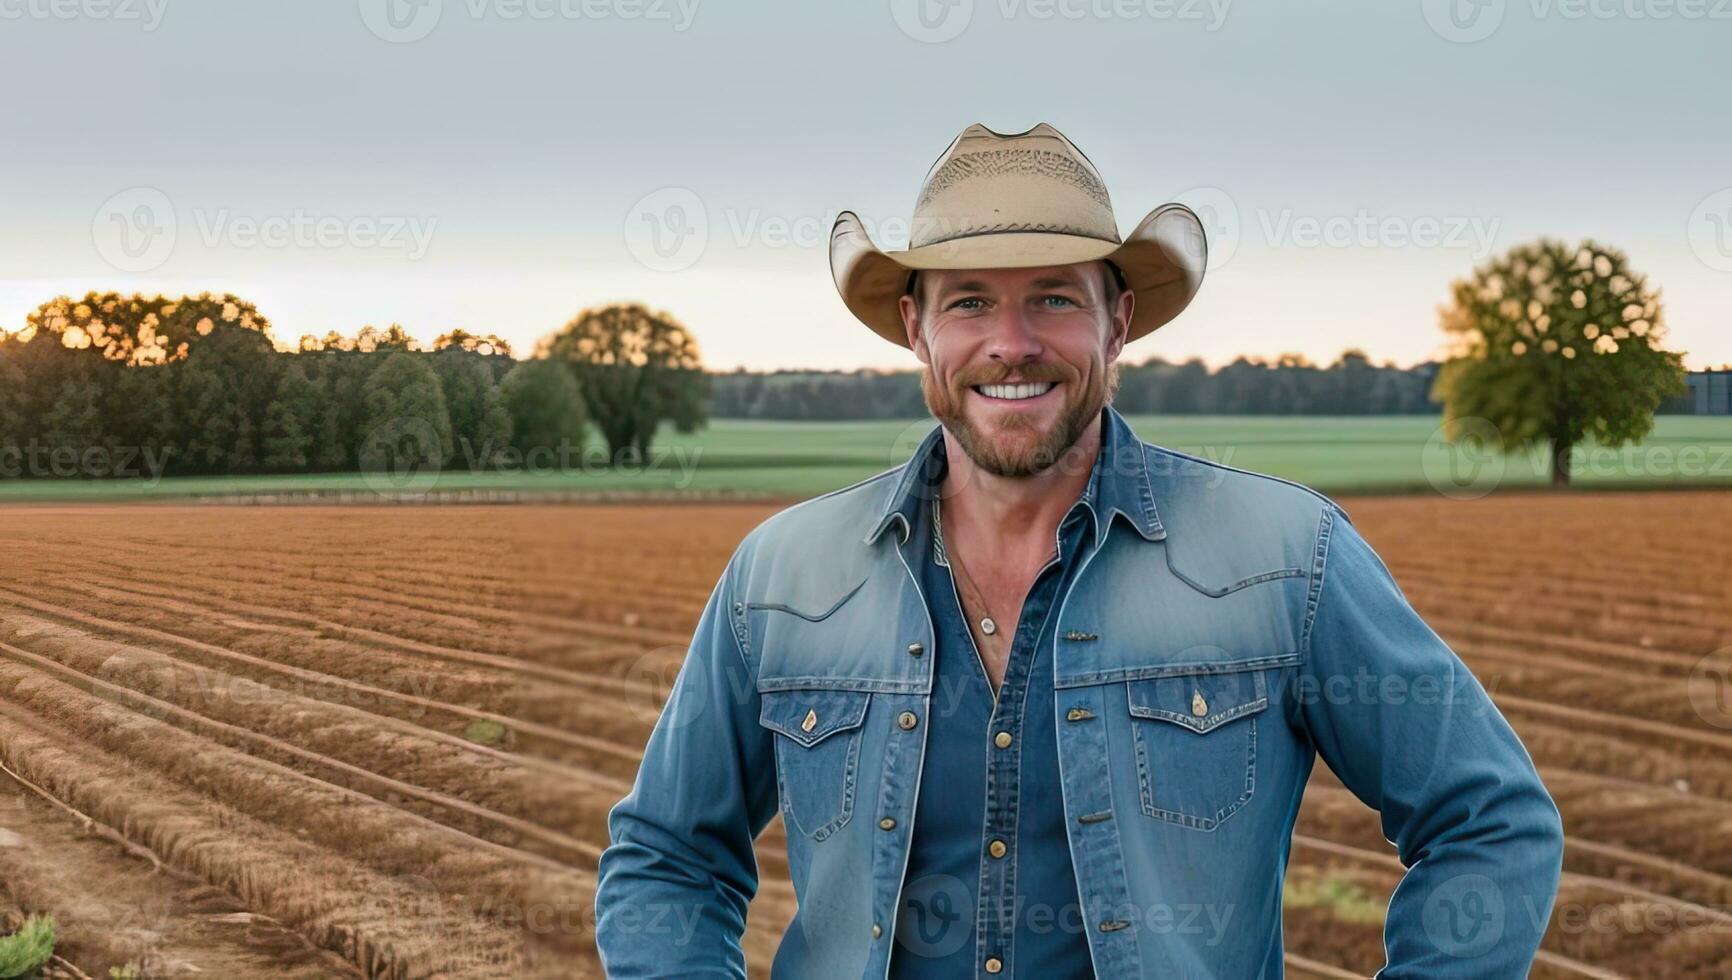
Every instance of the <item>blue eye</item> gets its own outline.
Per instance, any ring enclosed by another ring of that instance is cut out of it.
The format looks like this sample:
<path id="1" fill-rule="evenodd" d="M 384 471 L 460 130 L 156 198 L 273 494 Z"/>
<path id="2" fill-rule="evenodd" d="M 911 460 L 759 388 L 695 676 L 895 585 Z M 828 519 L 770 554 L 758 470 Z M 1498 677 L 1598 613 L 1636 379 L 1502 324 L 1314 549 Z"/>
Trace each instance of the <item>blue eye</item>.
<path id="1" fill-rule="evenodd" d="M 1056 301 L 1065 305 L 1074 307 L 1076 304 L 1066 297 L 1055 295 L 1049 295 L 1043 299 L 1049 301 Z"/>

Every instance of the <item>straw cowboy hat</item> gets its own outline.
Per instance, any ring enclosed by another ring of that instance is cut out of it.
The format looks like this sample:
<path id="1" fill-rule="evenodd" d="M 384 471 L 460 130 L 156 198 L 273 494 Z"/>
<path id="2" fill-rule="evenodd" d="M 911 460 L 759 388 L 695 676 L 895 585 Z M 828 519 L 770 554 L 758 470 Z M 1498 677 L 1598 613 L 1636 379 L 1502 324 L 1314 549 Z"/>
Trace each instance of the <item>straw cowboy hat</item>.
<path id="1" fill-rule="evenodd" d="M 1182 312 L 1199 288 L 1204 272 L 1207 245 L 1198 215 L 1180 203 L 1167 203 L 1153 210 L 1121 241 L 1103 180 L 1084 154 L 1052 126 L 1042 122 L 1024 133 L 1000 134 L 976 123 L 957 136 L 927 174 L 915 206 L 908 250 L 885 252 L 874 245 L 855 212 L 843 211 L 833 225 L 830 243 L 831 272 L 845 304 L 856 317 L 886 339 L 908 348 L 909 344 L 897 301 L 907 290 L 913 270 L 1031 267 L 1110 260 L 1136 298 L 1127 343 L 1151 332 Z"/>

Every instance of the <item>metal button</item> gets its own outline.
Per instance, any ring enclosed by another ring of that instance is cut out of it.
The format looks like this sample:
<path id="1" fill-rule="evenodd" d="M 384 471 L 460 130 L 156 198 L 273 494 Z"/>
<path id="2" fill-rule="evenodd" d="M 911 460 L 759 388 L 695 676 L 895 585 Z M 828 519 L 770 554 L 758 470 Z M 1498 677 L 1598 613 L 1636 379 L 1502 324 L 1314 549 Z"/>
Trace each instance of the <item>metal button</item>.
<path id="1" fill-rule="evenodd" d="M 1007 853 L 1007 847 L 1005 843 L 1002 839 L 994 839 L 989 843 L 988 850 L 991 856 L 995 858 L 1001 858 Z"/>
<path id="2" fill-rule="evenodd" d="M 1002 969 L 1002 963 L 997 957 L 990 957 L 985 960 L 984 967 L 987 973 L 998 974 Z"/>
<path id="3" fill-rule="evenodd" d="M 1200 691 L 1194 691 L 1191 706 L 1191 711 L 1194 716 L 1201 717 L 1206 716 L 1209 711 L 1207 703 Z"/>
<path id="4" fill-rule="evenodd" d="M 924 651 L 923 645 L 918 642 L 908 644 L 907 651 L 911 656 L 918 657 L 922 655 Z"/>
<path id="5" fill-rule="evenodd" d="M 1002 731 L 997 733 L 994 740 L 996 746 L 1000 748 L 1008 748 L 1012 743 L 1013 739 L 1009 732 Z"/>
<path id="6" fill-rule="evenodd" d="M 1087 708 L 1078 706 L 1069 709 L 1066 715 L 1066 719 L 1073 722 L 1087 719 L 1095 717 L 1094 713 Z"/>
<path id="7" fill-rule="evenodd" d="M 874 923 L 872 927 L 872 936 L 875 938 L 879 938 L 882 934 L 882 929 L 880 924 Z"/>
<path id="8" fill-rule="evenodd" d="M 904 711 L 898 717 L 897 722 L 900 728 L 904 730 L 910 730 L 916 727 L 918 720 L 916 715 L 910 711 Z"/>
<path id="9" fill-rule="evenodd" d="M 803 731 L 810 732 L 816 727 L 818 720 L 814 709 L 809 709 L 800 726 Z"/>
<path id="10" fill-rule="evenodd" d="M 880 820 L 879 825 L 883 830 L 891 830 L 896 826 L 896 822 L 894 818 L 886 817 Z"/>

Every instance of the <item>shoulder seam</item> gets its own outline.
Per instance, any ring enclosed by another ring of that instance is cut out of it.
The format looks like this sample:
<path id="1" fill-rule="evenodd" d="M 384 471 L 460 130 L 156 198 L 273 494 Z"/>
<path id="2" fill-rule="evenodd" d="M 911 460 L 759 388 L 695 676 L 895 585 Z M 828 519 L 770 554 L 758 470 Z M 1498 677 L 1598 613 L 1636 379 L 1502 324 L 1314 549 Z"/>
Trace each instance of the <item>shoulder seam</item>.
<path id="1" fill-rule="evenodd" d="M 849 485 L 819 495 L 792 503 L 765 518 L 747 534 L 747 538 L 757 537 L 769 524 L 786 515 L 828 498 L 864 488 L 868 485 L 894 475 L 904 468 L 907 464 L 901 464 Z"/>
<path id="2" fill-rule="evenodd" d="M 1320 491 L 1299 482 L 1270 474 L 1244 469 L 1144 441 L 1145 451 L 1152 449 L 1157 453 L 1180 458 L 1218 469 L 1287 485 L 1301 490 L 1322 502 L 1327 508 L 1340 512 L 1343 517 L 1347 517 L 1345 510 L 1332 499 Z"/>

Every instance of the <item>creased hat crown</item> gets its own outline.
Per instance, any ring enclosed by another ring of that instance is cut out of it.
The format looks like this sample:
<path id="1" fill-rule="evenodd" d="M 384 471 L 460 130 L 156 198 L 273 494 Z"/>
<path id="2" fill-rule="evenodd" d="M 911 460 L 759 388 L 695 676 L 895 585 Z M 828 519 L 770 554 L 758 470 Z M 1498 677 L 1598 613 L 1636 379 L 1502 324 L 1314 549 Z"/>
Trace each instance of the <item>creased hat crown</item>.
<path id="1" fill-rule="evenodd" d="M 1106 185 L 1088 158 L 1053 127 L 1043 122 L 1020 134 L 1000 134 L 976 122 L 958 136 L 928 171 L 915 206 L 909 246 L 914 249 L 972 235 L 1012 232 L 1052 232 L 1092 238 L 1116 244 L 1120 242 Z"/>

